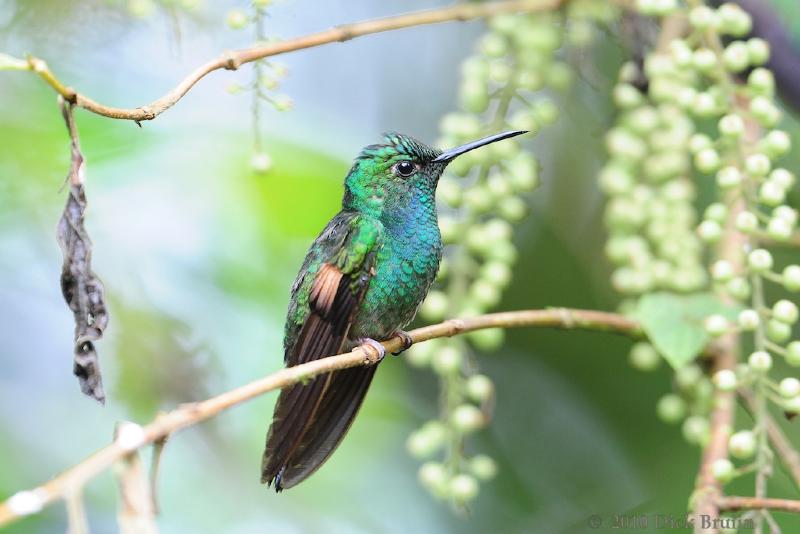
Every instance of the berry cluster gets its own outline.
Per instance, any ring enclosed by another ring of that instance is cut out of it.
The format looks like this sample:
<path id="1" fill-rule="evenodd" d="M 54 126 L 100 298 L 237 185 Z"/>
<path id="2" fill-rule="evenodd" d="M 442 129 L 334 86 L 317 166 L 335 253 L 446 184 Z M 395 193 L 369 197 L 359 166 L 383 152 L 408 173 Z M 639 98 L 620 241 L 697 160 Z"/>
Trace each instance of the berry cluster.
<path id="1" fill-rule="evenodd" d="M 793 238 L 798 220 L 798 212 L 787 204 L 787 193 L 795 184 L 795 176 L 777 163 L 791 148 L 790 135 L 777 127 L 783 114 L 774 100 L 775 80 L 765 65 L 771 52 L 765 40 L 749 36 L 753 25 L 749 14 L 732 2 L 715 9 L 694 1 L 687 10 L 674 1 L 641 0 L 636 3 L 642 14 L 664 16 L 684 11 L 689 23 L 686 34 L 673 37 L 648 56 L 643 67 L 649 85 L 645 93 L 628 82 L 637 74 L 632 66 L 624 67 L 613 95 L 623 114 L 607 139 L 611 159 L 600 177 L 601 187 L 610 198 L 605 218 L 610 232 L 607 255 L 619 267 L 614 276 L 614 286 L 627 295 L 640 295 L 653 290 L 694 291 L 709 285 L 734 313 L 709 315 L 704 328 L 710 337 L 739 336 L 739 345 L 752 343 L 753 349 L 737 367 L 717 370 L 709 380 L 695 363 L 676 370 L 677 392 L 662 397 L 656 410 L 664 421 L 682 422 L 685 439 L 702 446 L 708 439 L 708 415 L 714 388 L 721 391 L 752 390 L 755 401 L 755 427 L 734 432 L 729 438 L 729 457 L 753 462 L 737 467 L 728 459 L 717 460 L 712 469 L 722 483 L 750 471 L 765 480 L 773 460 L 766 433 L 767 401 L 774 402 L 783 412 L 800 413 L 800 380 L 794 377 L 772 378 L 773 357 L 781 357 L 792 367 L 800 366 L 800 341 L 792 341 L 792 327 L 798 320 L 798 306 L 787 296 L 768 304 L 763 286 L 769 281 L 788 293 L 800 291 L 800 264 L 777 266 L 769 247 Z M 694 189 L 689 178 L 694 168 L 696 180 L 714 180 L 717 199 L 703 210 L 701 221 L 695 221 Z M 653 369 L 660 358 L 651 345 L 642 342 L 632 348 L 631 363 L 642 369 Z M 706 255 L 718 253 L 706 275 L 698 268 Z"/>
<path id="2" fill-rule="evenodd" d="M 251 167 L 256 173 L 265 174 L 272 168 L 272 161 L 268 153 L 264 150 L 261 132 L 261 104 L 267 101 L 277 112 L 290 111 L 294 105 L 293 99 L 285 94 L 275 94 L 282 79 L 288 75 L 288 68 L 282 64 L 262 59 L 253 63 L 253 80 L 245 86 L 235 83 L 228 84 L 227 90 L 231 94 L 238 94 L 244 91 L 252 91 L 252 103 L 253 153 L 251 159 Z M 265 35 L 264 20 L 267 15 L 267 8 L 272 4 L 272 0 L 252 0 L 252 16 L 240 9 L 233 9 L 228 12 L 226 20 L 229 27 L 236 30 L 242 30 L 252 25 L 254 29 L 254 35 L 256 43 L 267 43 L 271 40 Z"/>
<path id="3" fill-rule="evenodd" d="M 421 318 L 436 322 L 448 317 L 466 317 L 481 314 L 497 305 L 510 281 L 517 251 L 513 243 L 513 225 L 526 216 L 526 195 L 538 185 L 538 163 L 533 155 L 522 150 L 518 139 L 509 139 L 463 155 L 451 164 L 438 186 L 441 217 L 439 223 L 446 249 L 438 280 L 438 288 L 430 292 L 420 310 Z M 546 91 L 564 89 L 569 85 L 573 75 L 567 64 L 556 59 L 566 37 L 570 44 L 586 44 L 592 39 L 595 20 L 612 18 L 615 12 L 603 2 L 581 1 L 571 3 L 566 18 L 564 14 L 502 15 L 490 19 L 488 32 L 479 40 L 477 53 L 463 62 L 460 95 L 461 111 L 448 114 L 441 121 L 441 145 L 449 147 L 509 128 L 528 130 L 534 134 L 557 119 L 558 109 Z M 414 367 L 430 367 L 441 377 L 442 405 L 439 418 L 426 423 L 409 437 L 407 444 L 410 454 L 424 460 L 444 451 L 444 461 L 429 460 L 420 467 L 420 482 L 436 496 L 463 507 L 478 494 L 479 482 L 492 478 L 498 470 L 494 461 L 483 453 L 467 458 L 464 448 L 465 437 L 488 424 L 495 388 L 490 378 L 478 372 L 473 350 L 487 351 L 499 349 L 503 342 L 503 330 L 490 329 L 452 338 L 435 340 L 411 348 L 407 358 Z"/>

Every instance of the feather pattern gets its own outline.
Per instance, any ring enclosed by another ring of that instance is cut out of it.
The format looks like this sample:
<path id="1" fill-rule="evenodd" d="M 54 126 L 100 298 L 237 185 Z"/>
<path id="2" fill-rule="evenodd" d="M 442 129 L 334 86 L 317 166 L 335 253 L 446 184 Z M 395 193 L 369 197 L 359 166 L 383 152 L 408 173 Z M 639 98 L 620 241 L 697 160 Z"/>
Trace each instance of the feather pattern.
<path id="1" fill-rule="evenodd" d="M 352 212 L 343 212 L 331 222 L 312 247 L 306 259 L 305 266 L 293 288 L 293 300 L 297 301 L 294 310 L 290 309 L 285 350 L 286 364 L 291 366 L 339 353 L 345 345 L 351 325 L 371 279 L 376 253 L 380 246 L 382 226 L 374 219 Z M 360 406 L 375 371 L 374 367 L 345 370 L 315 377 L 307 384 L 298 384 L 282 391 L 277 402 L 262 464 L 262 482 L 275 483 L 277 490 L 291 487 L 313 473 L 335 449 L 348 429 Z M 294 297 L 306 292 L 308 300 Z M 291 325 L 293 314 L 299 322 Z"/>

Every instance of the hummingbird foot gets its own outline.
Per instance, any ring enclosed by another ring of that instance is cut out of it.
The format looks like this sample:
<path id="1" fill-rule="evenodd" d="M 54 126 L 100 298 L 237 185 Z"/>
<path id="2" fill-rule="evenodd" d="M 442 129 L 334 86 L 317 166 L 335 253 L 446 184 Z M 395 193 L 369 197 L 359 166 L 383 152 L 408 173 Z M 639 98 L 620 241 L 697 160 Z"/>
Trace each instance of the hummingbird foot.
<path id="1" fill-rule="evenodd" d="M 362 338 L 358 340 L 360 350 L 365 354 L 365 363 L 372 365 L 376 364 L 383 360 L 385 353 L 385 347 L 379 342 L 370 338 Z"/>
<path id="2" fill-rule="evenodd" d="M 413 339 L 407 332 L 400 329 L 398 329 L 393 332 L 392 337 L 397 337 L 401 338 L 402 345 L 400 350 L 391 354 L 396 356 L 407 350 L 411 347 L 413 343 Z"/>

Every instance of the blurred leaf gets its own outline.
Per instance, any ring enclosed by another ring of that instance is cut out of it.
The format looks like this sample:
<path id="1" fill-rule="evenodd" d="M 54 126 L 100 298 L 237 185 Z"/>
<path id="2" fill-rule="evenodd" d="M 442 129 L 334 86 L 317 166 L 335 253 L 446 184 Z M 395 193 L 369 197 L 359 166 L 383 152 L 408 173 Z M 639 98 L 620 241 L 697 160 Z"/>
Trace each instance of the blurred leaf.
<path id="1" fill-rule="evenodd" d="M 208 378 L 214 374 L 212 355 L 209 349 L 200 341 L 193 338 L 192 330 L 185 322 L 157 311 L 136 309 L 114 301 L 114 309 L 119 325 L 118 334 L 115 339 L 120 368 L 115 390 L 117 399 L 126 403 L 134 416 L 140 419 L 151 418 L 159 408 L 171 404 L 189 402 L 209 397 Z"/>
<path id="2" fill-rule="evenodd" d="M 704 329 L 704 319 L 711 314 L 721 314 L 729 318 L 734 317 L 738 310 L 724 304 L 711 293 L 684 295 L 662 292 L 644 295 L 639 301 L 636 315 L 653 344 L 673 368 L 679 368 L 697 357 L 711 339 Z"/>

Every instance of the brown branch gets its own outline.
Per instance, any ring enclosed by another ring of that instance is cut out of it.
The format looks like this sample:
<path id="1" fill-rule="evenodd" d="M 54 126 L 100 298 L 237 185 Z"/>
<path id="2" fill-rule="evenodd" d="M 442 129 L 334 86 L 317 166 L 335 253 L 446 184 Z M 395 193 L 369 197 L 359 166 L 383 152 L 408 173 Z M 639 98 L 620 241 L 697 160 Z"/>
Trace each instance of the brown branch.
<path id="1" fill-rule="evenodd" d="M 718 498 L 717 505 L 721 511 L 760 510 L 772 510 L 796 513 L 800 513 L 800 500 L 793 500 L 787 499 L 734 496 L 727 496 Z"/>
<path id="2" fill-rule="evenodd" d="M 59 94 L 71 103 L 96 114 L 111 118 L 139 122 L 153 119 L 174 105 L 200 80 L 211 72 L 222 69 L 235 70 L 244 64 L 268 57 L 336 42 L 344 42 L 361 36 L 417 26 L 490 17 L 502 13 L 546 11 L 558 8 L 566 0 L 504 0 L 484 3 L 461 3 L 448 7 L 341 25 L 327 30 L 283 41 L 256 47 L 227 52 L 197 68 L 166 94 L 149 104 L 132 109 L 111 107 L 93 100 L 61 82 L 43 60 L 31 56 L 28 60 L 28 69 L 36 73 Z M 21 60 L 9 58 L 15 65 Z"/>
<path id="3" fill-rule="evenodd" d="M 695 532 L 708 532 L 703 526 L 706 518 L 714 524 L 714 520 L 719 518 L 720 511 L 718 503 L 722 495 L 722 488 L 713 471 L 713 465 L 718 460 L 727 458 L 728 442 L 734 420 L 735 392 L 716 390 L 713 396 L 713 407 L 710 415 L 709 440 L 704 449 L 692 501 L 692 511 L 695 517 Z M 734 370 L 739 354 L 739 335 L 735 332 L 729 332 L 718 339 L 709 350 L 712 360 L 712 373 L 725 369 Z M 720 247 L 719 257 L 730 261 L 736 270 L 743 267 L 740 252 L 744 236 L 733 227 L 736 213 L 742 211 L 743 205 L 740 200 L 732 209 L 733 213 L 726 226 L 725 232 L 726 238 Z"/>
<path id="4" fill-rule="evenodd" d="M 33 490 L 21 492 L 0 504 L 0 528 L 27 514 L 34 513 L 66 495 L 74 488 L 80 488 L 87 482 L 140 448 L 164 439 L 177 431 L 213 417 L 223 411 L 268 392 L 289 386 L 327 372 L 366 364 L 367 350 L 359 347 L 350 352 L 317 360 L 293 367 L 285 368 L 250 383 L 207 400 L 182 406 L 172 411 L 158 415 L 153 422 L 143 427 L 129 423 L 124 434 L 120 433 L 113 443 L 99 450 L 81 462 Z M 597 311 L 556 308 L 543 310 L 529 310 L 497 313 L 463 319 L 454 319 L 408 332 L 415 343 L 443 337 L 448 337 L 486 328 L 545 327 L 602 331 L 620 334 L 635 338 L 643 337 L 642 331 L 637 323 L 621 315 Z M 387 352 L 395 352 L 401 349 L 402 339 L 395 337 L 383 342 Z"/>

